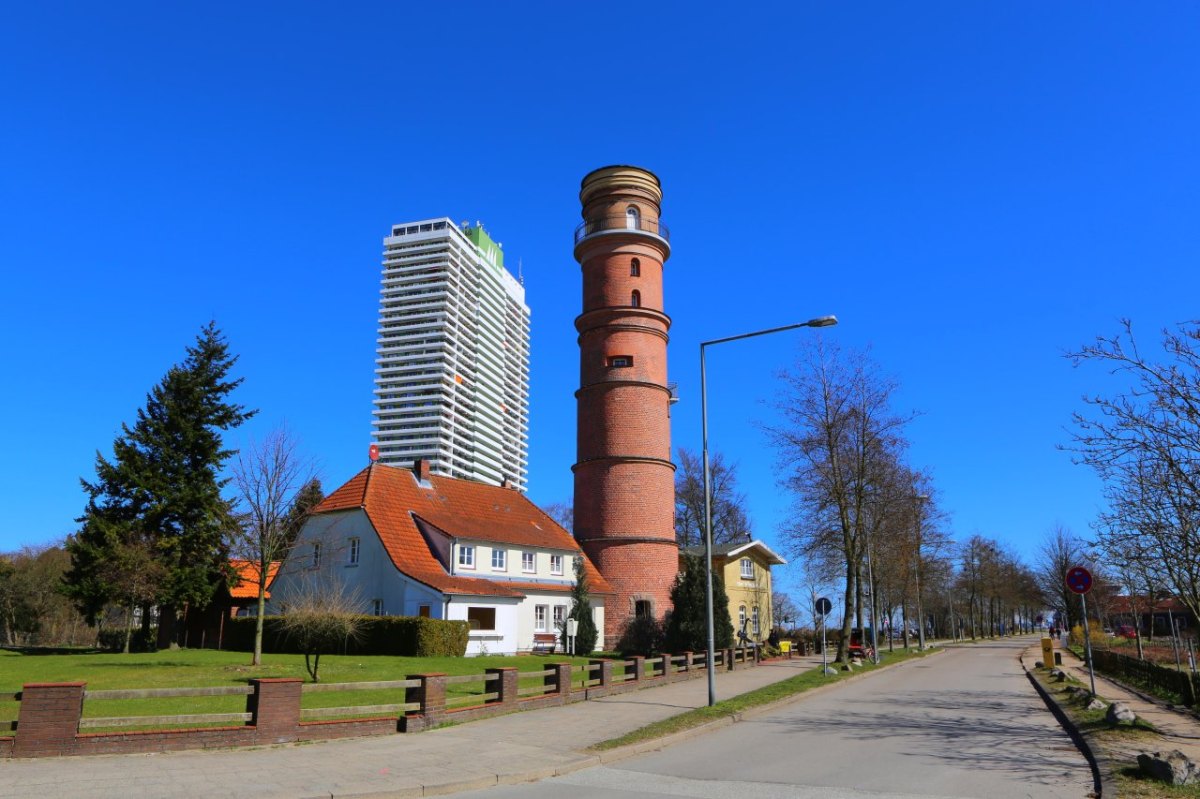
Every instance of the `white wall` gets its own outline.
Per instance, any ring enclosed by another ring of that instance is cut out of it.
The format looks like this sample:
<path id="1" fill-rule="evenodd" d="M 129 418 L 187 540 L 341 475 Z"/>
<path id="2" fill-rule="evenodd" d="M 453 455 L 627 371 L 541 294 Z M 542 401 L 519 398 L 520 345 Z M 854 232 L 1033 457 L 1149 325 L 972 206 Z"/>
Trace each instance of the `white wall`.
<path id="1" fill-rule="evenodd" d="M 495 630 L 471 630 L 466 655 L 495 654 L 516 654 L 518 647 L 518 613 L 520 600 L 516 598 L 500 597 L 486 597 L 452 596 L 448 604 L 447 619 L 468 621 L 468 608 L 473 607 L 486 607 L 495 609 Z"/>
<path id="2" fill-rule="evenodd" d="M 374 599 L 383 600 L 383 615 L 418 615 L 420 605 L 430 605 L 430 617 L 442 618 L 443 598 L 441 593 L 406 577 L 396 569 L 363 510 L 357 509 L 343 512 L 324 514 L 310 518 L 303 527 L 291 554 L 272 587 L 272 602 L 268 612 L 277 614 L 281 600 L 286 601 L 287 593 L 306 581 L 317 579 L 340 586 L 357 597 L 364 614 L 372 613 Z M 321 564 L 318 570 L 311 569 L 312 544 L 319 541 L 322 545 Z M 358 564 L 349 563 L 351 537 L 359 538 Z"/>

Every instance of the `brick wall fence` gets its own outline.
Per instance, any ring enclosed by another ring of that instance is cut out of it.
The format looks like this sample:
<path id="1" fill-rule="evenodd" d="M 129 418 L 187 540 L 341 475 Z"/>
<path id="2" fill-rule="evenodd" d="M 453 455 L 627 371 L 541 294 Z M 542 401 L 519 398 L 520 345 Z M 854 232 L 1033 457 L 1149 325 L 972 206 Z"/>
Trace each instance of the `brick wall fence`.
<path id="1" fill-rule="evenodd" d="M 80 733 L 86 690 L 85 682 L 26 684 L 14 698 L 21 701 L 18 716 L 12 736 L 0 736 L 0 758 L 137 753 L 260 745 L 419 731 L 454 722 L 469 721 L 507 713 L 584 701 L 705 675 L 705 653 L 688 652 L 651 658 L 637 656 L 624 661 L 624 676 L 616 676 L 618 660 L 591 660 L 582 684 L 574 685 L 571 663 L 546 663 L 542 672 L 520 673 L 516 667 L 488 668 L 482 678 L 489 689 L 482 703 L 459 707 L 447 707 L 447 684 L 481 677 L 452 677 L 439 673 L 413 674 L 404 681 L 405 701 L 399 714 L 323 721 L 303 721 L 301 707 L 302 681 L 298 679 L 252 679 L 247 689 L 174 689 L 179 696 L 190 690 L 212 696 L 213 690 L 246 693 L 246 713 L 225 715 L 246 719 L 241 725 L 183 729 Z M 716 652 L 716 668 L 729 670 L 756 665 L 756 649 L 725 649 Z M 521 676 L 543 676 L 542 689 L 518 689 Z M 180 721 L 201 721 L 203 717 L 174 717 Z M 154 693 L 131 691 L 122 694 Z"/>

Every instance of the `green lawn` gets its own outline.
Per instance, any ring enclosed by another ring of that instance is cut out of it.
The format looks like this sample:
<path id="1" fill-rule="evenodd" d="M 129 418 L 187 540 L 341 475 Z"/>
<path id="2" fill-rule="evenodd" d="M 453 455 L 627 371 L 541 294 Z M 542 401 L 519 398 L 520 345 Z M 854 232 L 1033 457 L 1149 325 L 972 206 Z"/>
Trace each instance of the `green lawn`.
<path id="1" fill-rule="evenodd" d="M 27 654 L 0 650 L 0 694 L 18 692 L 24 683 L 84 681 L 90 690 L 195 687 L 245 685 L 249 679 L 291 677 L 308 680 L 302 655 L 266 654 L 262 667 L 249 666 L 250 653 L 209 650 L 180 650 L 132 654 L 94 653 L 66 654 Z M 338 683 L 399 680 L 420 672 L 440 672 L 452 675 L 483 674 L 485 668 L 515 666 L 522 672 L 541 671 L 547 663 L 570 661 L 576 666 L 575 684 L 583 679 L 580 669 L 588 659 L 562 656 L 493 656 L 462 658 L 421 658 L 323 655 L 320 662 L 321 683 Z M 100 717 L 240 712 L 246 708 L 244 696 L 124 700 L 86 700 L 83 717 Z M 339 692 L 304 693 L 301 707 L 310 708 L 403 703 L 404 689 Z M 483 681 L 448 686 L 448 699 L 484 693 Z M 18 702 L 0 700 L 0 721 L 17 718 Z M 541 678 L 526 678 L 521 683 L 523 688 L 541 684 Z"/>

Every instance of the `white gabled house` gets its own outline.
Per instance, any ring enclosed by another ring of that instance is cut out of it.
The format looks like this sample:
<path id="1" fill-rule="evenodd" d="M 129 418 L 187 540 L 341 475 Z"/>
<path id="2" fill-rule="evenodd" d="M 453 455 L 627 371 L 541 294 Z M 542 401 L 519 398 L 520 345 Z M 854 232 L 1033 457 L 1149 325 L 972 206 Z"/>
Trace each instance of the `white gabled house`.
<path id="1" fill-rule="evenodd" d="M 427 463 L 419 460 L 411 471 L 375 462 L 328 496 L 313 511 L 272 588 L 275 603 L 286 603 L 289 591 L 312 579 L 328 579 L 359 597 L 367 614 L 416 616 L 469 621 L 471 628 L 467 654 L 509 654 L 534 649 L 535 633 L 555 633 L 569 610 L 575 557 L 583 557 L 597 629 L 603 630 L 605 600 L 613 590 L 588 560 L 571 535 L 522 494 L 514 489 L 429 474 Z"/>

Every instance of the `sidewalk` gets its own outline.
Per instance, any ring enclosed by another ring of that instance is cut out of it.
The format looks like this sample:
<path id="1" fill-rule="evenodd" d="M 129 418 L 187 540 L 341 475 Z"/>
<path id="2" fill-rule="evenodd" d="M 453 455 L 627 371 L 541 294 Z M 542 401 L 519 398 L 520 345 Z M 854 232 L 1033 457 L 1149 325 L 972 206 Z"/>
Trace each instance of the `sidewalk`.
<path id="1" fill-rule="evenodd" d="M 698 678 L 572 705 L 524 712 L 417 733 L 264 748 L 155 754 L 0 760 L 0 798 L 53 796 L 57 799 L 152 799 L 202 796 L 229 799 L 307 799 L 311 797 L 412 797 L 434 795 L 540 778 L 599 764 L 599 755 L 583 751 L 597 743 L 707 703 L 707 679 Z M 718 673 L 715 689 L 720 700 L 780 681 L 821 664 L 820 655 L 765 662 L 754 668 Z"/>
<path id="2" fill-rule="evenodd" d="M 1101 699 L 1110 704 L 1115 701 L 1124 702 L 1142 719 L 1151 724 L 1163 734 L 1160 749 L 1178 749 L 1195 762 L 1200 762 L 1200 720 L 1186 711 L 1176 711 L 1167 708 L 1164 702 L 1120 686 L 1097 671 L 1095 675 L 1096 692 Z M 1061 668 L 1085 686 L 1089 686 L 1089 674 L 1086 664 L 1070 650 L 1060 648 L 1056 645 L 1055 652 L 1061 652 L 1063 664 Z M 1032 670 L 1033 664 L 1041 659 L 1040 642 L 1023 652 L 1021 660 L 1027 670 Z M 1134 756 L 1144 749 L 1129 750 Z"/>

